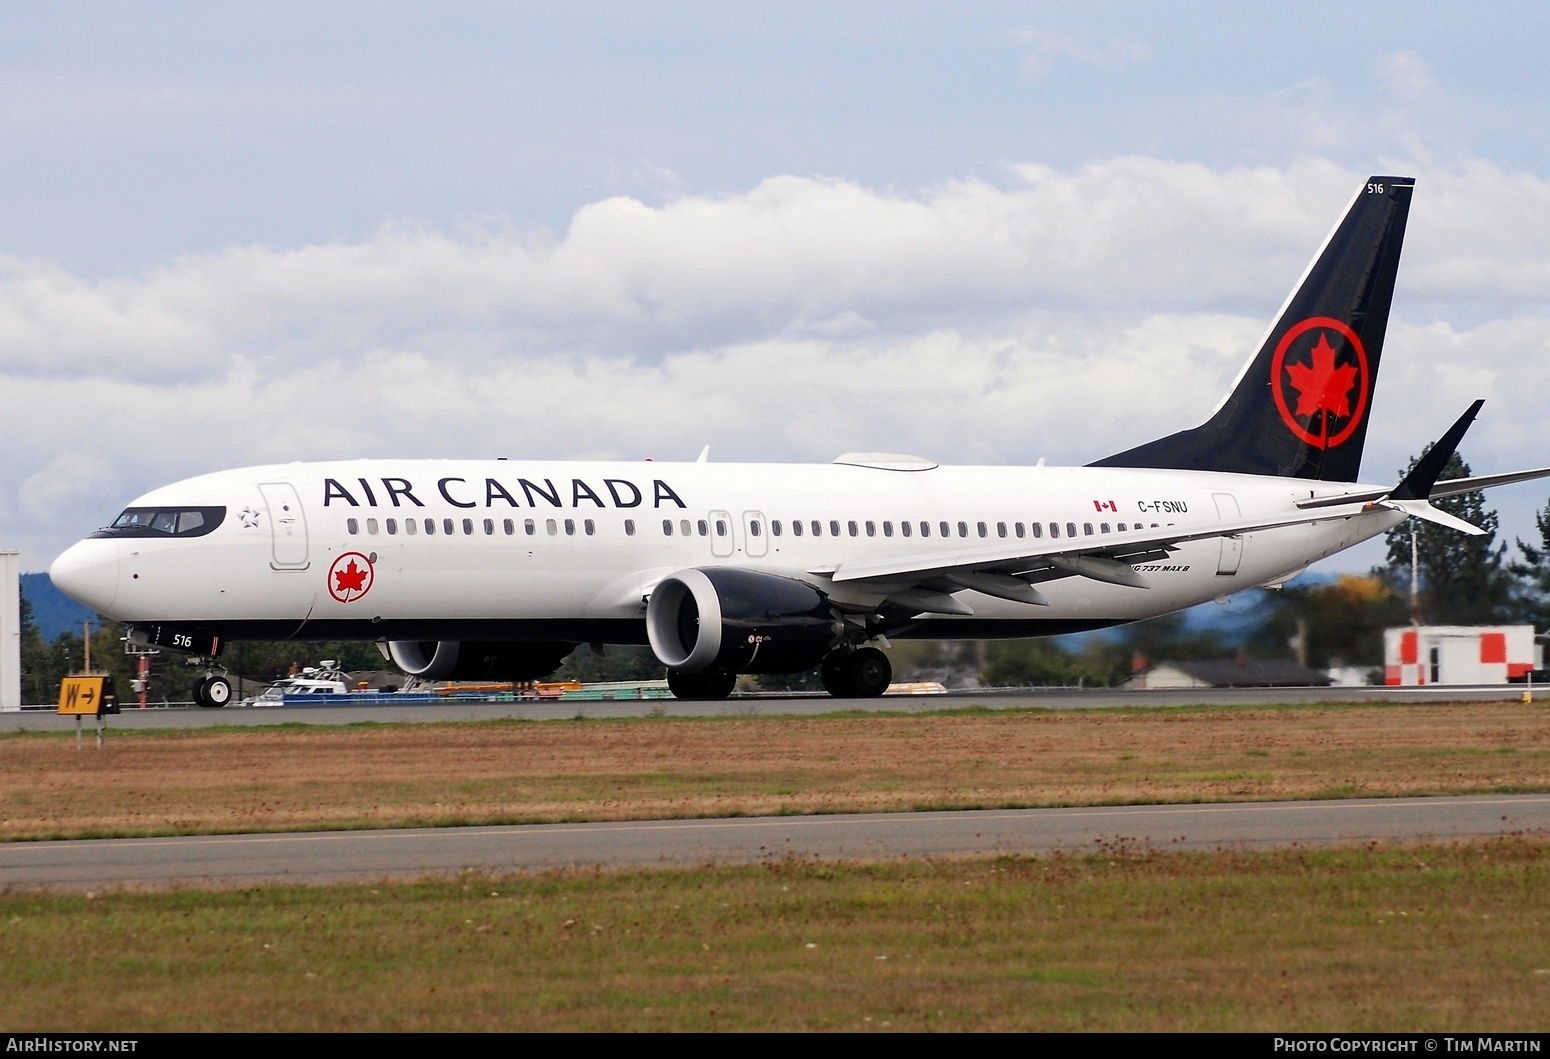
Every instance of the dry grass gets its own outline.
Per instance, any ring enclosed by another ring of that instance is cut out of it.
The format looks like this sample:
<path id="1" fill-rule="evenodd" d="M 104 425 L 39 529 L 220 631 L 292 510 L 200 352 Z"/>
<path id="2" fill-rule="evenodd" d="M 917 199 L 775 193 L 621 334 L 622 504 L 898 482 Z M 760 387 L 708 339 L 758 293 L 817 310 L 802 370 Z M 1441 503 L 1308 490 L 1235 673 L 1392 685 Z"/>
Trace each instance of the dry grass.
<path id="1" fill-rule="evenodd" d="M 105 751 L 76 751 L 71 734 L 0 737 L 0 838 L 22 838 L 939 808 L 1463 793 L 1550 790 L 1550 707 L 1483 704 L 1043 712 L 959 712 L 923 715 L 466 723 L 111 732 Z"/>
<path id="2" fill-rule="evenodd" d="M 1499 841 L 1443 847 L 839 864 L 792 863 L 685 871 L 568 873 L 395 885 L 99 895 L 0 894 L 0 1023 L 13 1030 L 248 1030 L 745 1029 L 1496 1030 L 1543 1031 L 1550 996 L 1550 846 L 1543 841 Z"/>

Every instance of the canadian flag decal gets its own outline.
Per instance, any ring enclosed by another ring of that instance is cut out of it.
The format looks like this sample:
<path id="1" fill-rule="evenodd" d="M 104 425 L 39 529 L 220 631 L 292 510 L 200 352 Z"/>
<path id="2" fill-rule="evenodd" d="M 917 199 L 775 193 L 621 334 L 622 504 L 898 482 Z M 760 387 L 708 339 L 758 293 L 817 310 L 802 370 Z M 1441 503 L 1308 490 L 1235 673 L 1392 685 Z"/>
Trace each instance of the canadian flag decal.
<path id="1" fill-rule="evenodd" d="M 1108 501 L 1094 500 L 1093 502 L 1096 510 L 1100 512 L 1104 511 L 1117 512 L 1117 505 L 1115 501 L 1109 500 Z"/>

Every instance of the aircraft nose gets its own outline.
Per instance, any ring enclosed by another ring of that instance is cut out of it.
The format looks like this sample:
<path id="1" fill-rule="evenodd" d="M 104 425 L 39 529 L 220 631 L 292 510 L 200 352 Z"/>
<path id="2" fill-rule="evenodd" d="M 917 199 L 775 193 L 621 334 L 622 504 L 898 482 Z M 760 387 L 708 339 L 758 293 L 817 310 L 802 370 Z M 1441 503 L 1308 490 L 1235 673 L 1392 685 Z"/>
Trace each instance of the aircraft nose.
<path id="1" fill-rule="evenodd" d="M 117 595 L 120 565 L 116 541 L 87 539 L 77 543 L 60 555 L 50 567 L 50 577 L 55 586 L 69 596 L 101 613 L 107 613 Z"/>

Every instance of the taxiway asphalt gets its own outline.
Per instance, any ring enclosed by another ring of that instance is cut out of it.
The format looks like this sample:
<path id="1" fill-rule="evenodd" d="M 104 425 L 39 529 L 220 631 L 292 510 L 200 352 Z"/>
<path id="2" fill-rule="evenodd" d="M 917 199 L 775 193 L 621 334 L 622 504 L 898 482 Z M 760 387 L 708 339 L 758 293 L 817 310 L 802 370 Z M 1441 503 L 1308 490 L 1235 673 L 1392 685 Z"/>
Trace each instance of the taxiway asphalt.
<path id="1" fill-rule="evenodd" d="M 1441 840 L 1550 833 L 1550 794 L 1282 802 L 1265 802 L 680 820 L 1 843 L 0 887 L 66 889 L 345 882 L 445 875 L 469 870 L 494 873 L 576 867 L 628 868 L 757 862 L 784 857 L 846 859 L 1162 849 L 1256 848 L 1404 840 Z"/>

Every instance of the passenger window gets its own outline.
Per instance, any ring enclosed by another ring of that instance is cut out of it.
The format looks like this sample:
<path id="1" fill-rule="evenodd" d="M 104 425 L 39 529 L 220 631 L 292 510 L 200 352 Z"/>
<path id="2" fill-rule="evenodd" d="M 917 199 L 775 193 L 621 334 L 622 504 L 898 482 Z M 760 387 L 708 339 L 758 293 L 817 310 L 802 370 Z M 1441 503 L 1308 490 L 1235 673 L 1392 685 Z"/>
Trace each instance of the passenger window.
<path id="1" fill-rule="evenodd" d="M 679 529 L 682 535 L 687 536 L 691 536 L 691 529 L 690 520 L 686 519 L 681 519 L 679 525 Z"/>
<path id="2" fill-rule="evenodd" d="M 1025 538 L 1025 529 L 1024 524 L 1020 522 L 1016 522 L 1014 525 L 1015 534 L 1017 538 Z"/>
<path id="3" fill-rule="evenodd" d="M 1007 524 L 1004 522 L 997 522 L 997 529 L 998 537 L 1005 538 L 1008 534 Z"/>
<path id="4" fill-rule="evenodd" d="M 633 519 L 624 519 L 624 528 L 627 536 L 634 536 L 636 531 L 635 523 Z"/>
<path id="5" fill-rule="evenodd" d="M 548 535 L 553 536 L 557 535 L 558 531 L 557 521 L 553 519 L 546 519 L 546 530 Z"/>
<path id="6" fill-rule="evenodd" d="M 848 532 L 851 537 L 855 537 L 859 535 L 858 523 L 853 520 L 849 520 L 847 523 Z"/>
<path id="7" fill-rule="evenodd" d="M 525 533 L 530 536 L 535 534 L 536 530 L 536 525 L 534 519 L 525 519 L 524 524 Z"/>
<path id="8" fill-rule="evenodd" d="M 760 523 L 756 520 L 751 520 L 749 523 L 749 532 L 751 537 L 759 537 L 761 534 Z"/>
<path id="9" fill-rule="evenodd" d="M 394 518 L 387 518 L 385 521 L 385 528 L 388 535 L 397 535 L 397 520 Z"/>
<path id="10" fill-rule="evenodd" d="M 1041 539 L 1043 534 L 1043 527 L 1041 523 L 1032 522 L 1029 526 L 1033 539 Z"/>
<path id="11" fill-rule="evenodd" d="M 375 535 L 378 533 L 379 529 L 378 521 L 374 518 L 368 518 L 366 521 L 366 529 L 368 534 Z"/>
<path id="12" fill-rule="evenodd" d="M 574 519 L 568 519 L 570 518 L 564 520 L 565 532 L 568 535 L 574 535 L 576 530 L 576 524 Z"/>
<path id="13" fill-rule="evenodd" d="M 715 530 L 716 536 L 721 537 L 727 536 L 727 526 L 726 521 L 718 518 L 715 522 Z"/>
<path id="14" fill-rule="evenodd" d="M 472 535 L 474 532 L 474 524 L 472 519 L 462 519 L 462 527 L 465 535 Z"/>
<path id="15" fill-rule="evenodd" d="M 1101 523 L 1099 528 L 1100 528 L 1101 533 L 1107 534 L 1111 532 L 1110 524 L 1106 523 Z"/>
<path id="16" fill-rule="evenodd" d="M 697 522 L 697 530 L 699 536 L 704 537 L 708 535 L 708 522 L 704 519 L 699 519 Z"/>
<path id="17" fill-rule="evenodd" d="M 865 523 L 866 535 L 869 537 L 876 537 L 876 525 L 874 521 L 868 520 Z"/>
<path id="18" fill-rule="evenodd" d="M 420 525 L 416 519 L 410 518 L 404 520 L 404 528 L 407 535 L 415 535 Z"/>
<path id="19" fill-rule="evenodd" d="M 353 518 L 346 519 L 347 532 L 351 535 L 357 535 L 359 532 L 359 523 L 357 519 Z"/>
<path id="20" fill-rule="evenodd" d="M 829 531 L 831 536 L 839 537 L 841 533 L 840 524 L 838 520 L 829 520 Z"/>
<path id="21" fill-rule="evenodd" d="M 590 536 L 595 534 L 595 522 L 591 518 L 583 520 L 583 527 L 585 534 Z"/>
<path id="22" fill-rule="evenodd" d="M 802 536 L 803 532 L 803 524 L 801 520 L 793 520 L 792 525 L 792 532 L 794 536 Z"/>
<path id="23" fill-rule="evenodd" d="M 1150 527 L 1151 528 L 1159 528 L 1159 525 L 1156 523 L 1152 523 Z"/>
<path id="24" fill-rule="evenodd" d="M 930 537 L 930 524 L 926 521 L 921 521 L 919 525 L 920 531 L 920 535 L 923 537 Z"/>
<path id="25" fill-rule="evenodd" d="M 434 535 L 436 531 L 436 521 L 432 518 L 424 518 L 424 529 L 426 535 Z"/>
<path id="26" fill-rule="evenodd" d="M 988 535 L 988 531 L 986 523 L 982 522 L 976 524 L 978 536 L 985 537 Z"/>
<path id="27" fill-rule="evenodd" d="M 515 525 L 513 520 L 508 518 L 508 519 L 503 520 L 503 527 L 505 535 L 514 535 L 515 531 Z"/>
<path id="28" fill-rule="evenodd" d="M 771 525 L 771 532 L 772 536 L 779 537 L 782 533 L 782 529 L 780 520 L 772 520 Z"/>
<path id="29" fill-rule="evenodd" d="M 900 529 L 904 537 L 910 537 L 912 533 L 912 524 L 908 521 L 902 521 L 900 525 Z M 885 523 L 885 532 L 887 527 Z"/>
<path id="30" fill-rule="evenodd" d="M 665 536 L 673 536 L 673 522 L 669 519 L 664 519 L 662 522 L 663 531 Z"/>
<path id="31" fill-rule="evenodd" d="M 483 519 L 483 525 L 484 531 L 486 535 L 493 535 L 495 531 L 494 521 L 491 519 Z"/>
<path id="32" fill-rule="evenodd" d="M 961 538 L 968 536 L 968 527 L 966 522 L 959 521 L 958 526 L 958 534 Z"/>
<path id="33" fill-rule="evenodd" d="M 453 520 L 447 517 L 443 522 L 442 528 L 445 535 L 453 535 L 455 532 L 455 528 Z"/>
<path id="34" fill-rule="evenodd" d="M 940 536 L 945 538 L 951 536 L 951 532 L 949 523 L 943 520 L 939 525 Z"/>
<path id="35" fill-rule="evenodd" d="M 1075 537 L 1077 534 L 1076 524 L 1074 522 L 1066 524 L 1067 537 Z"/>
<path id="36" fill-rule="evenodd" d="M 1127 524 L 1123 523 L 1119 523 L 1117 527 L 1118 532 L 1122 532 L 1122 533 L 1127 531 Z"/>
<path id="37" fill-rule="evenodd" d="M 1060 537 L 1060 528 L 1058 523 L 1053 522 L 1049 524 L 1050 535 L 1052 539 L 1056 539 Z"/>

